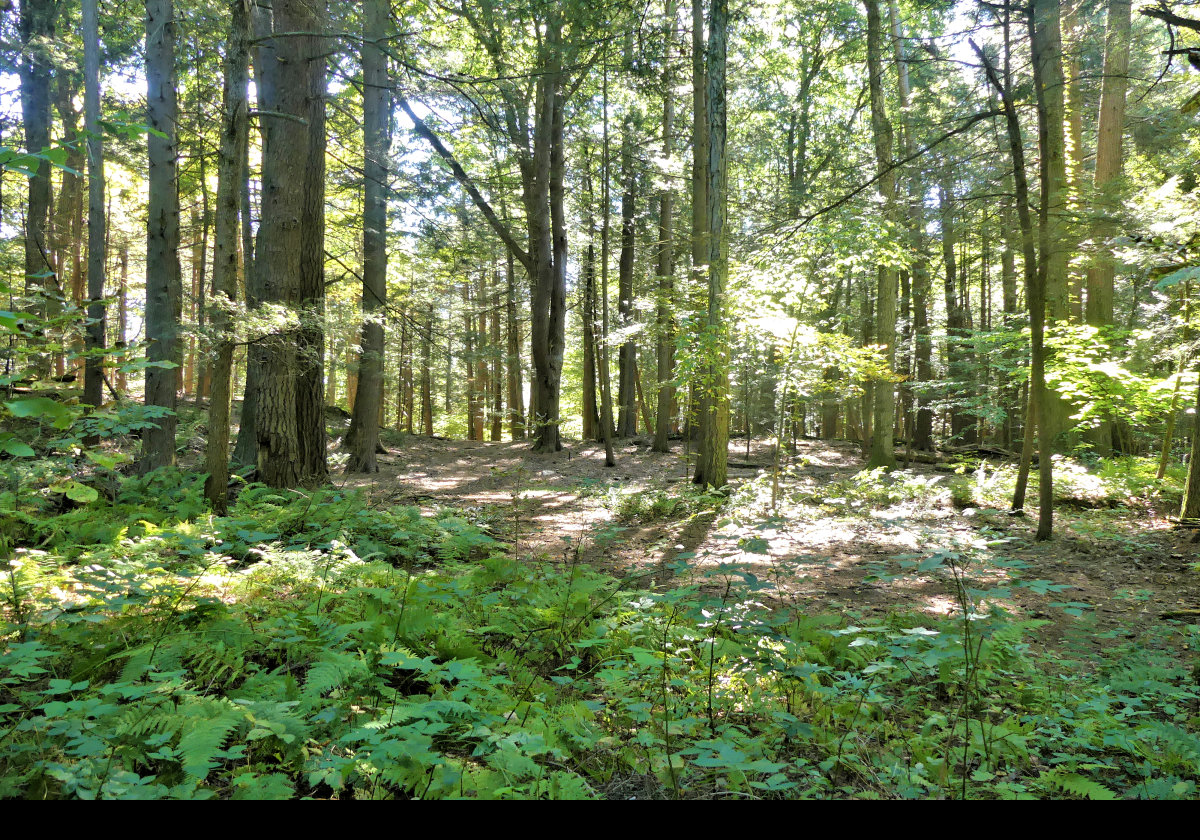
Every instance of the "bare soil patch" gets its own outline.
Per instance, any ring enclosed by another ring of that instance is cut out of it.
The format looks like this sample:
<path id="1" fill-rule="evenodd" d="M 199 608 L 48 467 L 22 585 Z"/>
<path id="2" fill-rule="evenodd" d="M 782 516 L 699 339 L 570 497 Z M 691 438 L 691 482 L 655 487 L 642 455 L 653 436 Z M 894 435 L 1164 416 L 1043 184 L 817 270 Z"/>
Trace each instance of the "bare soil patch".
<path id="1" fill-rule="evenodd" d="M 603 446 L 575 441 L 555 455 L 534 454 L 525 443 L 452 441 L 413 436 L 381 457 L 378 475 L 346 477 L 346 486 L 361 488 L 375 504 L 412 504 L 428 509 L 452 507 L 476 512 L 525 556 L 558 561 L 579 546 L 582 559 L 616 575 L 643 574 L 665 586 L 672 578 L 668 565 L 683 553 L 693 567 L 717 573 L 738 569 L 774 584 L 764 596 L 816 612 L 850 609 L 868 616 L 896 611 L 948 615 L 957 611 L 949 579 L 938 573 L 880 581 L 871 577 L 899 570 L 897 557 L 928 556 L 939 550 L 1025 562 L 1024 578 L 1048 581 L 1061 591 L 1014 590 L 1011 603 L 1020 615 L 1049 621 L 1039 634 L 1045 643 L 1098 650 L 1105 634 L 1135 637 L 1169 610 L 1200 608 L 1200 577 L 1193 569 L 1199 558 L 1189 533 L 1172 530 L 1166 518 L 1136 504 L 1111 509 L 1058 508 L 1055 540 L 1042 544 L 1033 539 L 1035 522 L 997 509 L 957 509 L 946 494 L 874 508 L 846 506 L 841 499 L 821 500 L 821 493 L 864 468 L 858 446 L 843 442 L 800 440 L 787 488 L 808 487 L 814 499 L 797 517 L 731 519 L 725 511 L 708 510 L 646 522 L 617 520 L 613 508 L 617 492 L 660 493 L 685 486 L 689 479 L 682 443 L 670 454 L 651 453 L 648 440 L 620 441 L 615 468 L 605 468 Z M 735 488 L 755 479 L 774 459 L 768 444 L 738 440 L 730 445 L 731 482 Z M 1079 616 L 1066 614 L 1063 603 L 1087 604 Z M 1003 574 L 981 574 L 988 584 L 1004 584 Z M 932 478 L 937 474 L 918 466 L 912 472 Z"/>

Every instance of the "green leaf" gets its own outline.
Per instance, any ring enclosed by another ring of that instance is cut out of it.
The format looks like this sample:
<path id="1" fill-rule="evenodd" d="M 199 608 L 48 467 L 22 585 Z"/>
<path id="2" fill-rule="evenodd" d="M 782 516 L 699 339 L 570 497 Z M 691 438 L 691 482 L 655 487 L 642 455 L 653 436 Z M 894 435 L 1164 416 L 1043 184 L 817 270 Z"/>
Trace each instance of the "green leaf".
<path id="1" fill-rule="evenodd" d="M 56 428 L 67 428 L 70 424 L 72 417 L 72 412 L 65 406 L 60 403 L 45 397 L 31 397 L 5 402 L 4 406 L 13 416 L 23 418 L 50 418 Z"/>
<path id="2" fill-rule="evenodd" d="M 35 451 L 27 444 L 7 434 L 3 439 L 0 439 L 0 452 L 5 452 L 14 457 L 31 457 L 35 455 Z"/>

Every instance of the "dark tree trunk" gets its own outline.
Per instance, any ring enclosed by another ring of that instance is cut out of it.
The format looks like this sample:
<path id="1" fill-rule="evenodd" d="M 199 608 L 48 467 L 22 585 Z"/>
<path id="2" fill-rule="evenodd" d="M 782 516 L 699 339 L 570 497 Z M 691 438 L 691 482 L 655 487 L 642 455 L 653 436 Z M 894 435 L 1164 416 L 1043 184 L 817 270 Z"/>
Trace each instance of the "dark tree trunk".
<path id="1" fill-rule="evenodd" d="M 173 0 L 146 0 L 146 28 L 147 124 L 153 131 L 148 137 L 148 185 L 145 331 L 148 343 L 145 388 L 145 404 L 165 410 L 166 414 L 144 432 L 141 468 L 145 471 L 172 464 L 175 460 L 176 407 L 179 358 L 178 328 L 181 309 L 181 278 L 178 252 L 180 235 L 177 166 L 177 109 L 175 72 L 175 29 Z"/>
<path id="2" fill-rule="evenodd" d="M 85 99 L 85 126 L 88 132 L 87 146 L 89 195 L 88 208 L 88 248 L 87 271 L 88 308 L 87 347 L 89 355 L 86 361 L 84 383 L 84 403 L 98 407 L 103 401 L 103 359 L 97 354 L 104 349 L 106 333 L 106 307 L 104 303 L 106 230 L 104 161 L 102 136 L 100 132 L 100 112 L 98 0 L 82 0 L 83 19 Z"/>

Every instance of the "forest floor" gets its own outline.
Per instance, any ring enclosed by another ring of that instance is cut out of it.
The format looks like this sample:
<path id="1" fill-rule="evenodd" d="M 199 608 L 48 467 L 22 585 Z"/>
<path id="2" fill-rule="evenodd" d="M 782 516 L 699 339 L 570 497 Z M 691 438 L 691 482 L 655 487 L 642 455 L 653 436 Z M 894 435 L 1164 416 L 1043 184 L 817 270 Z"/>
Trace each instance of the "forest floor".
<path id="1" fill-rule="evenodd" d="M 668 585 L 681 556 L 698 572 L 739 570 L 771 585 L 762 597 L 796 605 L 811 613 L 854 611 L 867 620 L 893 611 L 948 616 L 958 611 L 953 588 L 944 570 L 897 575 L 905 561 L 950 551 L 970 559 L 972 580 L 990 587 L 1005 585 L 1005 561 L 1022 563 L 1021 579 L 1042 584 L 1013 590 L 1005 605 L 1020 616 L 1048 622 L 1037 635 L 1042 644 L 1095 654 L 1111 637 L 1135 638 L 1160 623 L 1164 612 L 1200 608 L 1200 577 L 1187 573 L 1200 556 L 1189 532 L 1173 530 L 1160 501 L 1087 494 L 1078 487 L 1056 506 L 1055 538 L 1049 542 L 1034 541 L 1035 517 L 1015 517 L 999 507 L 963 506 L 961 486 L 988 484 L 1010 467 L 957 474 L 922 466 L 893 475 L 881 493 L 879 476 L 864 478 L 860 449 L 855 443 L 801 440 L 781 484 L 779 514 L 769 516 L 771 447 L 761 442 L 732 441 L 730 448 L 732 497 L 728 504 L 696 492 L 689 482 L 680 443 L 671 454 L 652 453 L 644 439 L 617 442 L 617 467 L 605 468 L 603 446 L 574 442 L 555 456 L 531 453 L 527 444 L 454 441 L 411 436 L 382 456 L 377 476 L 345 478 L 346 486 L 363 490 L 374 505 L 411 504 L 429 510 L 448 507 L 463 510 L 516 546 L 520 555 L 564 562 L 573 555 L 617 576 L 639 574 Z"/>

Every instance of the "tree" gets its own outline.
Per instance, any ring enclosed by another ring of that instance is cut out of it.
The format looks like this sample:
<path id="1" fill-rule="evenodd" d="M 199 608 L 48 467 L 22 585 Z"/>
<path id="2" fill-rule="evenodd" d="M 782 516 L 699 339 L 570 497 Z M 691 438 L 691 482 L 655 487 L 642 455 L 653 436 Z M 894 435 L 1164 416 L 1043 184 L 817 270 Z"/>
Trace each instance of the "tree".
<path id="1" fill-rule="evenodd" d="M 213 263 L 212 326 L 218 339 L 211 368 L 211 386 L 206 457 L 207 478 L 204 493 L 215 511 L 225 511 L 227 497 L 231 396 L 231 375 L 234 346 L 233 314 L 237 297 L 239 217 L 239 189 L 241 181 L 242 153 L 248 131 L 248 103 L 250 20 L 250 0 L 229 0 L 230 20 L 225 59 L 222 122 L 218 160 L 218 179 L 215 227 L 215 251 Z"/>
<path id="2" fill-rule="evenodd" d="M 177 162 L 177 136 L 178 114 L 176 89 L 174 0 L 145 0 L 147 104 L 148 183 L 145 334 L 148 341 L 145 404 L 165 411 L 156 424 L 143 433 L 142 470 L 149 470 L 173 464 L 175 460 L 176 407 L 179 359 L 180 355 L 178 334 L 181 311 L 181 273 L 178 254 L 180 237 Z"/>
<path id="3" fill-rule="evenodd" d="M 1088 325 L 1104 327 L 1113 325 L 1113 309 L 1115 268 L 1109 243 L 1119 230 L 1115 217 L 1118 207 L 1116 188 L 1122 171 L 1126 92 L 1128 81 L 1131 22 L 1131 3 L 1127 0 L 1109 0 L 1108 7 L 1102 90 L 1098 119 L 1096 157 L 1094 176 L 1094 217 L 1091 232 L 1095 252 L 1087 271 L 1085 316 Z M 1110 421 L 1106 418 L 1093 430 L 1092 441 L 1097 453 L 1107 454 L 1111 451 L 1112 430 Z"/>
<path id="4" fill-rule="evenodd" d="M 674 412 L 675 390 L 673 382 L 674 370 L 674 329 L 672 309 L 674 290 L 674 188 L 668 180 L 662 187 L 659 200 L 659 232 L 656 269 L 658 280 L 658 294 L 656 310 L 656 357 L 658 392 L 656 418 L 652 448 L 656 452 L 668 452 L 672 417 Z M 669 162 L 673 152 L 674 112 L 672 63 L 671 59 L 676 13 L 674 0 L 666 0 L 663 55 L 663 111 L 662 134 L 663 158 Z"/>
<path id="5" fill-rule="evenodd" d="M 882 84 L 883 32 L 878 0 L 865 0 L 867 15 L 867 47 L 872 129 L 874 140 L 876 160 L 879 171 L 878 187 L 884 203 L 883 216 L 889 221 L 896 222 L 896 185 L 893 164 L 893 129 L 886 112 Z M 874 396 L 872 435 L 868 465 L 873 468 L 892 468 L 896 464 L 893 449 L 893 434 L 895 414 L 895 390 L 889 383 L 876 384 Z M 878 279 L 876 341 L 884 346 L 884 356 L 889 370 L 894 367 L 896 357 L 895 348 L 897 289 L 898 275 L 892 267 L 881 264 L 877 269 Z"/>
<path id="6" fill-rule="evenodd" d="M 379 417 L 383 394 L 384 333 L 381 315 L 386 306 L 387 287 L 387 210 L 389 135 L 387 58 L 380 42 L 385 37 L 388 18 L 384 0 L 367 0 L 364 5 L 362 59 L 363 77 L 363 127 L 364 161 L 362 310 L 364 315 L 357 385 L 351 422 L 344 444 L 350 453 L 346 472 L 373 472 L 377 470 L 376 451 L 379 444 Z"/>
<path id="7" fill-rule="evenodd" d="M 285 323 L 262 341 L 264 360 L 256 417 L 259 475 L 269 486 L 285 488 L 323 483 L 327 475 L 323 396 L 321 310 L 323 299 L 324 111 L 325 39 L 318 34 L 323 20 L 321 0 L 276 0 L 272 12 L 272 35 L 262 46 L 262 71 L 258 90 L 263 131 L 262 208 L 255 258 L 265 302 L 280 304 Z"/>
<path id="8" fill-rule="evenodd" d="M 106 324 L 106 308 L 104 303 L 106 227 L 104 162 L 100 118 L 100 87 L 99 83 L 100 45 L 98 18 L 98 0 L 82 0 L 84 53 L 85 111 L 85 127 L 88 133 L 87 145 L 89 198 L 88 208 L 87 282 L 88 304 L 87 351 L 83 402 L 98 407 L 103 401 L 103 359 L 100 354 L 105 348 Z"/>
<path id="9" fill-rule="evenodd" d="M 713 0 L 705 65 L 707 80 L 706 94 L 708 154 L 706 186 L 707 250 L 707 305 L 704 352 L 706 356 L 702 377 L 699 421 L 700 437 L 694 482 L 702 486 L 724 487 L 727 482 L 728 439 L 729 431 L 728 364 L 725 329 L 725 297 L 728 272 L 728 242 L 725 229 L 727 213 L 726 102 L 727 39 L 729 16 L 727 0 Z"/>
<path id="10" fill-rule="evenodd" d="M 22 0 L 19 10 L 19 27 L 24 58 L 20 66 L 20 81 L 22 116 L 26 149 L 29 154 L 42 154 L 50 148 L 51 113 L 50 86 L 53 71 L 49 48 L 54 37 L 58 6 L 57 0 Z M 46 230 L 51 200 L 50 165 L 43 159 L 28 179 L 24 239 L 24 267 L 26 296 L 42 291 L 51 292 L 55 290 L 54 265 L 50 262 Z M 39 373 L 49 373 L 49 357 L 43 355 L 38 358 Z M 37 305 L 37 311 L 45 315 L 44 297 Z"/>

